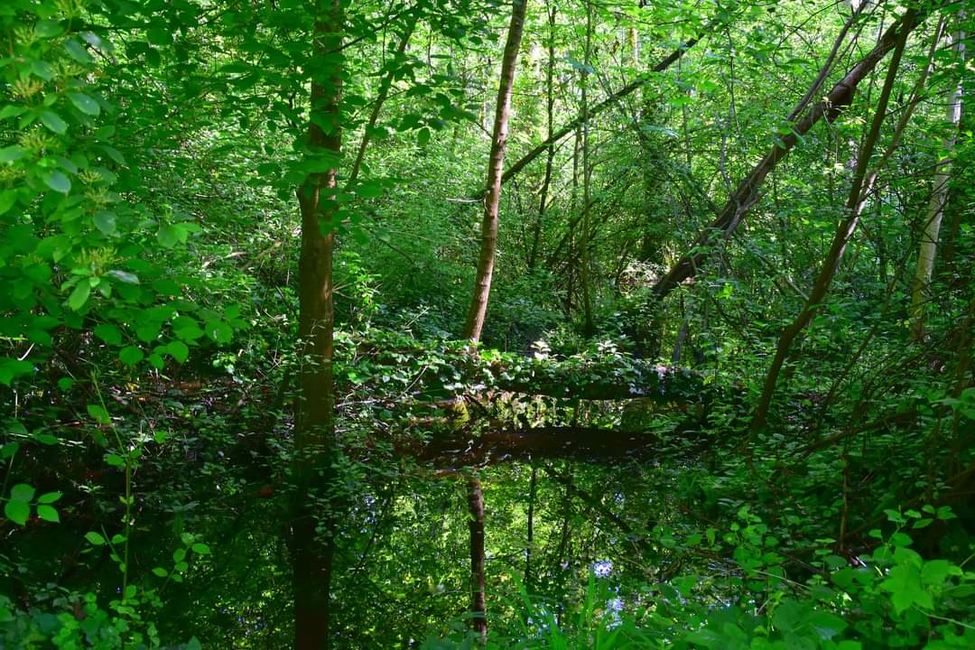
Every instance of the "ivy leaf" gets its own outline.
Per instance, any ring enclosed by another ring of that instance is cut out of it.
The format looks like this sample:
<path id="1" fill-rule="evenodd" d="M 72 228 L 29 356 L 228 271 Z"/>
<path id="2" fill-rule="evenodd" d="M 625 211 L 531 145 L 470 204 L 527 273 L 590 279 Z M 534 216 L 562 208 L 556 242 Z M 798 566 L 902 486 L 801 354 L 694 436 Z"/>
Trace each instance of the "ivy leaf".
<path id="1" fill-rule="evenodd" d="M 72 92 L 67 94 L 70 101 L 78 110 L 87 115 L 92 116 L 96 116 L 100 114 L 100 106 L 94 99 L 83 93 L 76 92 Z"/>
<path id="2" fill-rule="evenodd" d="M 30 513 L 30 508 L 28 504 L 21 501 L 9 500 L 4 506 L 4 513 L 8 519 L 21 526 L 25 525 Z"/>
<path id="3" fill-rule="evenodd" d="M 40 120 L 48 129 L 57 134 L 62 135 L 66 133 L 67 127 L 67 123 L 56 113 L 49 110 L 45 110 L 40 113 Z"/>
<path id="4" fill-rule="evenodd" d="M 37 514 L 40 519 L 50 522 L 56 523 L 60 522 L 59 514 L 56 509 L 49 505 L 37 505 Z"/>

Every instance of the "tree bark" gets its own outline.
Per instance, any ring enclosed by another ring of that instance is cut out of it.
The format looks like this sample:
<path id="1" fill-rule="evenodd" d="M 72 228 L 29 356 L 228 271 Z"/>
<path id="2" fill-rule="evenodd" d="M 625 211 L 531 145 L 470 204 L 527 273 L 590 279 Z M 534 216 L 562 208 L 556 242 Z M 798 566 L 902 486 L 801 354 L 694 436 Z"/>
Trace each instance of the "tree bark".
<path id="1" fill-rule="evenodd" d="M 482 486 L 478 478 L 472 476 L 467 482 L 467 493 L 469 514 L 470 551 L 471 573 L 471 628 L 480 635 L 482 642 L 486 640 L 487 630 L 486 605 L 485 552 L 484 505 Z"/>
<path id="2" fill-rule="evenodd" d="M 789 353 L 793 341 L 811 321 L 826 295 L 842 260 L 847 245 L 859 222 L 863 205 L 862 196 L 867 169 L 880 134 L 880 130 L 887 113 L 887 107 L 910 30 L 902 28 L 899 33 L 895 48 L 869 131 L 858 156 L 852 184 L 845 208 L 847 215 L 838 225 L 829 251 L 820 269 L 808 299 L 799 315 L 781 334 L 774 357 L 763 386 L 763 391 L 751 423 L 751 431 L 764 428 L 780 371 Z M 903 19 L 907 24 L 913 17 L 913 11 L 909 10 Z"/>
<path id="3" fill-rule="evenodd" d="M 464 337 L 476 343 L 480 340 L 487 309 L 496 254 L 502 175 L 508 132 L 511 101 L 518 55 L 524 27 L 527 0 L 514 0 L 507 38 L 503 55 L 498 95 L 486 183 L 487 193 L 484 199 L 484 211 L 481 229 L 481 248 L 475 280 L 474 292 L 464 327 Z M 484 504 L 481 484 L 477 476 L 471 476 L 467 482 L 467 488 L 470 522 L 471 596 L 471 627 L 480 635 L 482 642 L 486 640 L 487 628 L 485 585 L 484 526 Z"/>
<path id="4" fill-rule="evenodd" d="M 923 20 L 924 14 L 910 11 L 888 28 L 877 45 L 838 82 L 831 89 L 824 100 L 818 103 L 806 112 L 805 116 L 793 123 L 792 132 L 779 140 L 741 182 L 729 198 L 719 214 L 703 233 L 699 235 L 688 253 L 684 254 L 665 276 L 656 283 L 653 290 L 658 299 L 663 299 L 682 283 L 695 275 L 710 255 L 712 249 L 720 240 L 728 238 L 735 231 L 750 209 L 760 199 L 759 190 L 765 178 L 794 148 L 802 135 L 807 134 L 821 119 L 829 123 L 835 120 L 843 109 L 851 103 L 858 86 L 895 45 L 901 36 L 905 37 Z"/>
<path id="5" fill-rule="evenodd" d="M 465 337 L 473 341 L 479 341 L 485 319 L 494 267 L 498 232 L 499 210 L 505 149 L 507 142 L 511 100 L 518 55 L 524 26 L 527 0 L 514 0 L 507 39 L 503 55 L 501 73 L 486 183 L 487 192 L 484 198 L 484 210 L 481 228 L 481 247 L 472 299 L 465 324 Z"/>
<path id="6" fill-rule="evenodd" d="M 948 188 L 951 178 L 951 162 L 950 153 L 954 147 L 961 121 L 963 88 L 961 80 L 957 84 L 950 94 L 947 106 L 947 118 L 951 131 L 944 141 L 945 157 L 939 161 L 928 209 L 923 227 L 919 246 L 916 272 L 912 286 L 911 315 L 912 324 L 911 329 L 913 338 L 921 342 L 925 336 L 925 313 L 944 211 L 948 196 Z M 952 39 L 962 69 L 964 69 L 964 32 L 957 32 Z"/>
<path id="7" fill-rule="evenodd" d="M 299 338 L 301 350 L 301 365 L 299 371 L 299 394 L 295 418 L 294 492 L 289 536 L 293 573 L 294 605 L 294 647 L 298 650 L 318 650 L 328 647 L 329 597 L 334 549 L 335 511 L 322 513 L 315 505 L 332 496 L 334 479 L 331 468 L 334 453 L 335 403 L 333 380 L 333 328 L 334 320 L 332 262 L 335 239 L 335 205 L 336 169 L 332 167 L 326 171 L 309 175 L 297 191 L 301 217 L 301 248 L 299 262 Z M 306 142 L 308 157 L 327 156 L 337 161 L 341 151 L 341 118 L 342 70 L 340 64 L 330 68 L 313 70 L 311 76 L 310 116 Z M 341 47 L 344 18 L 341 0 L 322 0 L 315 8 L 313 46 L 316 60 Z"/>

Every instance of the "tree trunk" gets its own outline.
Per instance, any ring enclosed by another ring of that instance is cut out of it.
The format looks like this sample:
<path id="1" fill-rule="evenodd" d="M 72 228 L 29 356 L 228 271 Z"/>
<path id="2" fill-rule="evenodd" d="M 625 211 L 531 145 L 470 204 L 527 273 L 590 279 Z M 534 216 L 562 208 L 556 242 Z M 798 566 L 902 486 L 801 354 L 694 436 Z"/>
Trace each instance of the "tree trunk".
<path id="1" fill-rule="evenodd" d="M 623 99 L 644 86 L 651 80 L 652 76 L 645 76 L 631 82 L 601 102 L 593 106 L 585 116 L 580 116 L 564 125 L 552 134 L 544 141 L 519 159 L 504 172 L 501 182 L 505 183 L 520 172 L 551 146 L 577 130 L 584 120 L 592 119 L 617 104 Z M 677 61 L 704 36 L 724 24 L 722 20 L 713 20 L 702 31 L 702 35 L 691 39 L 683 43 L 653 67 L 650 72 L 658 73 L 667 70 L 673 63 Z"/>
<path id="2" fill-rule="evenodd" d="M 829 251 L 821 267 L 807 301 L 797 318 L 781 334 L 775 355 L 767 375 L 751 426 L 752 432 L 764 427 L 780 371 L 789 353 L 793 341 L 811 321 L 826 295 L 842 260 L 847 245 L 858 224 L 863 204 L 862 195 L 867 170 L 887 112 L 887 107 L 910 30 L 905 28 L 900 31 L 894 52 L 868 134 L 858 155 L 852 183 L 845 209 L 847 215 L 838 226 Z M 908 24 L 914 12 L 909 11 L 903 19 Z"/>
<path id="3" fill-rule="evenodd" d="M 524 579 L 525 589 L 528 594 L 532 593 L 533 584 L 532 563 L 532 559 L 534 547 L 534 517 L 537 494 L 537 467 L 533 462 L 532 466 L 529 485 L 526 544 L 525 555 L 525 568 Z"/>
<path id="4" fill-rule="evenodd" d="M 485 319 L 494 267 L 497 243 L 502 171 L 507 140 L 511 100 L 517 60 L 524 26 L 527 0 L 514 0 L 511 19 L 503 57 L 487 177 L 483 218 L 481 228 L 481 247 L 472 299 L 465 324 L 465 337 L 473 341 L 479 341 Z"/>
<path id="5" fill-rule="evenodd" d="M 489 300 L 497 242 L 502 175 L 516 65 L 524 26 L 527 0 L 514 0 L 506 44 L 504 49 L 487 176 L 484 212 L 481 229 L 481 247 L 473 295 L 464 328 L 464 337 L 476 343 L 480 340 Z M 484 541 L 484 504 L 481 483 L 475 475 L 467 481 L 467 490 L 470 520 L 471 594 L 472 627 L 484 642 L 487 633 Z"/>
<path id="6" fill-rule="evenodd" d="M 333 325 L 334 321 L 332 263 L 335 233 L 335 206 L 336 168 L 309 175 L 297 191 L 301 217 L 301 248 L 299 262 L 299 336 L 302 356 L 299 374 L 299 394 L 295 419 L 294 493 L 289 535 L 293 574 L 294 604 L 294 647 L 299 650 L 328 648 L 329 595 L 334 549 L 335 511 L 322 513 L 315 505 L 328 500 L 334 487 L 331 467 L 334 454 L 335 404 L 333 381 Z M 306 142 L 308 156 L 327 155 L 337 159 L 341 149 L 341 115 L 342 69 L 336 65 L 330 68 L 312 70 L 311 78 L 310 116 Z M 324 0 L 316 6 L 313 43 L 316 60 L 341 47 L 344 18 L 341 0 Z"/>
<path id="7" fill-rule="evenodd" d="M 961 120 L 963 87 L 960 79 L 957 85 L 950 94 L 947 106 L 947 119 L 952 131 L 944 140 L 945 157 L 939 162 L 927 213 L 920 240 L 917 266 L 912 288 L 911 313 L 912 325 L 911 329 L 913 338 L 918 341 L 923 340 L 925 335 L 924 327 L 926 306 L 945 206 L 948 198 L 948 188 L 951 177 L 951 162 L 950 153 L 954 147 Z M 959 62 L 964 70 L 964 32 L 958 32 L 952 38 Z"/>
<path id="8" fill-rule="evenodd" d="M 899 38 L 910 33 L 923 19 L 923 15 L 911 10 L 887 29 L 877 46 L 849 71 L 846 76 L 834 85 L 824 100 L 813 106 L 804 117 L 793 123 L 792 132 L 781 138 L 741 182 L 729 198 L 717 217 L 695 241 L 691 248 L 652 289 L 658 299 L 664 298 L 686 280 L 695 276 L 716 245 L 735 231 L 750 209 L 760 199 L 759 190 L 766 176 L 785 158 L 798 142 L 800 137 L 810 131 L 823 118 L 829 123 L 835 120 L 843 109 L 850 104 L 859 84 L 895 45 Z"/>
<path id="9" fill-rule="evenodd" d="M 467 482 L 467 493 L 469 512 L 470 551 L 471 573 L 471 628 L 480 635 L 482 642 L 486 639 L 487 631 L 486 606 L 485 551 L 484 510 L 484 502 L 482 489 L 479 479 L 475 477 L 470 477 Z"/>

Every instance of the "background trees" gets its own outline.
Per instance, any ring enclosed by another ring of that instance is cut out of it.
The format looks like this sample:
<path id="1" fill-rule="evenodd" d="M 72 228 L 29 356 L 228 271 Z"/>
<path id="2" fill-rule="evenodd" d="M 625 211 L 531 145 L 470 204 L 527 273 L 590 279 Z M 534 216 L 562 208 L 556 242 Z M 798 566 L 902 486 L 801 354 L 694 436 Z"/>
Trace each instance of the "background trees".
<path id="1" fill-rule="evenodd" d="M 959 2 L 812 4 L 804 2 L 407 2 L 10 1 L 0 11 L 0 382 L 4 506 L 0 630 L 7 645 L 169 645 L 197 639 L 203 646 L 380 646 L 459 642 L 469 625 L 471 529 L 483 537 L 483 566 L 473 572 L 489 602 L 490 642 L 503 647 L 600 642 L 736 647 L 803 640 L 818 647 L 970 643 L 972 432 L 973 231 L 970 9 Z M 483 504 L 481 526 L 467 526 L 473 502 Z"/>

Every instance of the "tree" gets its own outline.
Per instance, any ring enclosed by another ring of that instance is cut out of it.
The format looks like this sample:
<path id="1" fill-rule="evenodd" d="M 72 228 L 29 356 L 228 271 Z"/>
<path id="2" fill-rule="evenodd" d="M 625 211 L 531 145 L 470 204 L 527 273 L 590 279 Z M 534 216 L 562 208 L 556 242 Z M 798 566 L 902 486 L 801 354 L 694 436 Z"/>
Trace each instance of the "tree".
<path id="1" fill-rule="evenodd" d="M 327 169 L 309 174 L 297 191 L 301 217 L 301 250 L 299 262 L 299 341 L 301 361 L 295 419 L 294 491 L 289 534 L 293 565 L 295 649 L 328 648 L 329 599 L 338 504 L 334 498 L 335 410 L 333 359 L 334 301 L 333 259 L 337 224 L 337 169 L 342 149 L 342 45 L 345 19 L 341 0 L 319 0 L 312 15 L 314 60 L 318 67 L 311 70 L 309 123 L 305 148 L 306 159 Z"/>

